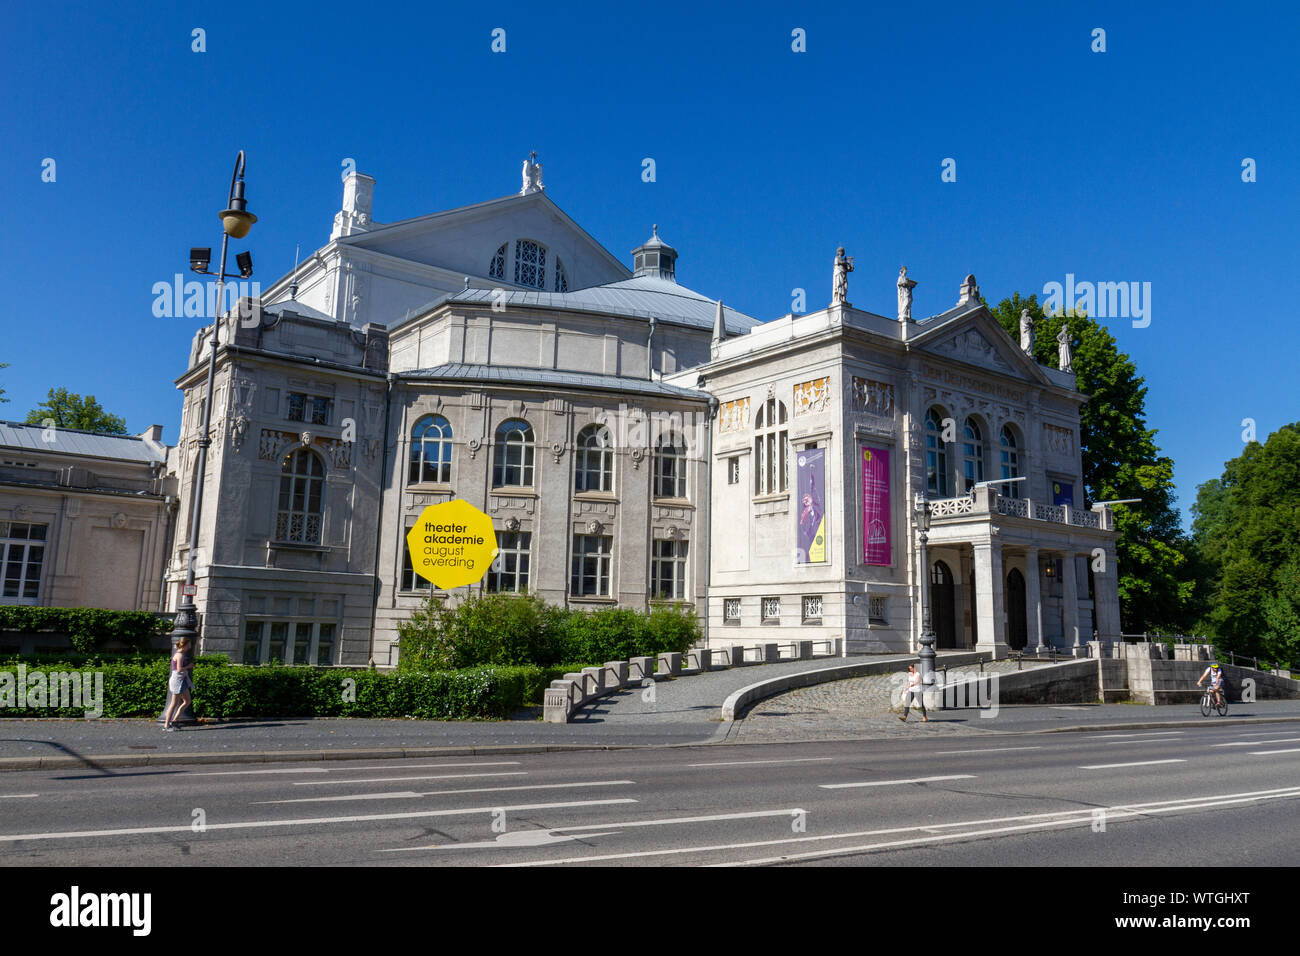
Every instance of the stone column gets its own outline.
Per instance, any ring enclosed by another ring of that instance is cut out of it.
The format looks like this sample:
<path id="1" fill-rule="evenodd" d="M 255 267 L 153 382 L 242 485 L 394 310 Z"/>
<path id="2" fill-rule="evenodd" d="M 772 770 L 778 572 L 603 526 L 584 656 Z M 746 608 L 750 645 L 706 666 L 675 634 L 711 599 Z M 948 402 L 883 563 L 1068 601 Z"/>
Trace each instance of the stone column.
<path id="1" fill-rule="evenodd" d="M 1005 640 L 1002 545 L 996 536 L 991 535 L 987 540 L 973 542 L 975 564 L 976 608 L 978 615 L 978 651 L 991 653 L 998 657 L 1005 657 L 1009 650 Z"/>
<path id="2" fill-rule="evenodd" d="M 1077 574 L 1078 564 L 1075 553 L 1071 550 L 1064 552 L 1062 572 L 1063 594 L 1063 641 L 1066 649 L 1079 646 L 1081 642 L 1079 626 L 1078 587 Z"/>
<path id="3" fill-rule="evenodd" d="M 1042 608 L 1039 552 L 1036 547 L 1026 548 L 1026 603 L 1027 633 L 1026 650 L 1042 648 L 1043 644 Z"/>
<path id="4" fill-rule="evenodd" d="M 1121 633 L 1118 587 L 1118 569 L 1114 544 L 1104 547 L 1105 571 L 1094 573 L 1094 598 L 1097 614 L 1097 629 L 1102 640 L 1118 640 Z"/>

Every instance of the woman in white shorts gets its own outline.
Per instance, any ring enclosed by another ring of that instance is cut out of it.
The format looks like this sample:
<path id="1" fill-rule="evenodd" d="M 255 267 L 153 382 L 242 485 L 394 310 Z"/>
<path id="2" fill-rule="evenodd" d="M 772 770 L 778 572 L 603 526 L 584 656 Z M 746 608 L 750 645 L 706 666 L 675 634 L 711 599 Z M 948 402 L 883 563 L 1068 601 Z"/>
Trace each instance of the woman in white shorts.
<path id="1" fill-rule="evenodd" d="M 168 686 L 172 699 L 164 716 L 164 730 L 170 732 L 176 729 L 173 721 L 182 708 L 190 704 L 193 690 L 192 671 L 192 664 L 189 658 L 190 638 L 181 638 L 171 659 L 171 669 Z"/>

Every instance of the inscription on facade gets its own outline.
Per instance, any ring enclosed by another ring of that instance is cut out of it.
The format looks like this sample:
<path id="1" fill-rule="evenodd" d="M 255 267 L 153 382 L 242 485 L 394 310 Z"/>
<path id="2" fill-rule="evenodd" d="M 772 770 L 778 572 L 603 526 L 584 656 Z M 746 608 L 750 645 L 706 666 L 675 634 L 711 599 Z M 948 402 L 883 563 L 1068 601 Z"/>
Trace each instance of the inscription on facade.
<path id="1" fill-rule="evenodd" d="M 1024 391 L 998 383 L 985 381 L 965 374 L 923 364 L 921 373 L 927 378 L 952 386 L 1017 403 L 1024 402 Z"/>

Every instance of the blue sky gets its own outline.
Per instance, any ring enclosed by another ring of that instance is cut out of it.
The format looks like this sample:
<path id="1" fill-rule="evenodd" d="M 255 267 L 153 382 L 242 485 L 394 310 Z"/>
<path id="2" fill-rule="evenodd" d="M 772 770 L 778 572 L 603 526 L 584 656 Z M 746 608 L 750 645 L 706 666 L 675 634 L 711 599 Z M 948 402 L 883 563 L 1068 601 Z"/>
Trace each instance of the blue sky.
<path id="1" fill-rule="evenodd" d="M 961 279 L 972 271 L 990 302 L 1066 280 L 1151 282 L 1150 326 L 1112 318 L 1107 324 L 1148 382 L 1147 413 L 1163 452 L 1172 457 L 1185 521 L 1197 486 L 1242 450 L 1242 419 L 1253 418 L 1260 438 L 1300 415 L 1300 322 L 1291 315 L 1299 273 L 1295 40 L 1300 19 L 1294 4 L 928 4 L 924 6 L 828 4 L 250 4 L 198 5 L 10 4 L 1 34 L 0 170 L 9 186 L 0 251 L 5 404 L 0 417 L 20 420 L 54 385 L 93 395 L 137 432 L 156 421 L 175 442 L 181 405 L 174 386 L 199 319 L 154 318 L 152 285 L 187 269 L 190 245 L 218 246 L 218 222 L 236 150 L 248 152 L 248 207 L 261 218 L 246 243 L 264 286 L 292 267 L 295 243 L 309 251 L 327 243 L 345 157 L 376 178 L 375 218 L 389 222 L 516 192 L 522 158 L 537 149 L 550 197 L 625 262 L 654 222 L 680 253 L 678 280 L 764 320 L 790 311 L 792 288 L 807 288 L 810 310 L 829 301 L 833 250 L 842 243 L 857 260 L 849 297 L 858 306 L 892 315 L 899 264 L 917 281 L 914 315 L 934 314 L 955 304 Z M 506 29 L 506 53 L 490 52 L 495 27 Z M 191 52 L 193 28 L 206 30 L 206 53 Z M 791 51 L 793 29 L 806 30 L 807 53 Z M 956 159 L 956 182 L 941 182 L 943 159 Z M 1242 161 L 1256 160 L 1257 182 L 1242 183 Z M 641 181 L 643 158 L 656 160 L 656 182 Z M 1092 53 L 1093 29 L 1105 29 L 1106 52 Z M 44 158 L 56 160 L 56 181 L 41 182 Z"/>

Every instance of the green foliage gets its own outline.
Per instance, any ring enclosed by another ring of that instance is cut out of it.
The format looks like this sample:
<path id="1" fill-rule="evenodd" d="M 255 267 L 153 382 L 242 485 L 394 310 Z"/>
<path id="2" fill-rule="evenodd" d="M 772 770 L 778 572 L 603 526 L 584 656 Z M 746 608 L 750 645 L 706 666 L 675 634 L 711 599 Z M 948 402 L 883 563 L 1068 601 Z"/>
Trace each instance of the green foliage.
<path id="1" fill-rule="evenodd" d="M 1198 550 L 1198 570 L 1209 598 L 1203 607 L 1205 624 L 1224 649 L 1287 663 L 1300 662 L 1300 423 L 1292 423 L 1269 435 L 1265 443 L 1250 442 L 1239 457 L 1225 463 L 1224 475 L 1199 486 L 1193 525 L 1193 541 Z"/>
<path id="2" fill-rule="evenodd" d="M 1141 498 L 1141 504 L 1115 506 L 1120 606 L 1125 631 L 1188 630 L 1195 616 L 1196 580 L 1190 544 L 1180 529 L 1178 512 L 1173 506 L 1173 460 L 1161 455 L 1155 441 L 1156 431 L 1146 426 L 1145 401 L 1147 389 L 1130 356 L 1119 351 L 1116 340 L 1103 325 L 1083 314 L 1045 315 L 1035 296 L 1024 299 L 1018 293 L 989 309 L 1012 338 L 1018 341 L 1020 311 L 1027 307 L 1035 320 L 1034 358 L 1042 365 L 1057 367 L 1059 358 L 1056 338 L 1063 324 L 1068 326 L 1072 341 L 1073 366 L 1079 390 L 1091 398 L 1080 410 L 1080 445 L 1083 471 L 1082 506 L 1104 500 Z"/>
<path id="3" fill-rule="evenodd" d="M 149 650 L 153 635 L 171 632 L 172 622 L 153 613 L 142 611 L 116 611 L 92 608 L 65 608 L 10 605 L 0 605 L 0 630 L 37 632 L 42 631 L 66 634 L 77 652 L 92 653 L 108 642 L 122 642 L 130 649 Z"/>
<path id="4" fill-rule="evenodd" d="M 454 671 L 389 673 L 367 670 L 324 669 L 270 665 L 261 667 L 234 666 L 201 658 L 195 662 L 194 712 L 197 718 L 251 718 L 274 719 L 322 717 L 461 719 L 502 719 L 526 704 L 541 703 L 546 686 L 565 672 L 562 668 L 518 667 L 485 667 Z M 162 658 L 151 661 L 84 663 L 78 667 L 64 660 L 38 668 L 46 673 L 94 670 L 103 671 L 103 718 L 155 717 L 162 713 L 167 698 L 168 660 Z M 81 708 L 23 708 L 0 710 L 5 717 L 83 717 Z M 18 660 L 0 662 L 0 673 L 17 674 Z M 29 674 L 37 668 L 31 660 L 23 660 Z M 345 688 L 355 691 L 355 700 L 345 700 Z"/>
<path id="5" fill-rule="evenodd" d="M 452 608 L 430 595 L 408 620 L 398 625 L 401 652 L 399 671 L 462 668 L 488 664 L 553 666 L 562 661 L 584 661 L 589 665 L 672 651 L 683 652 L 701 639 L 698 622 L 690 605 L 657 605 L 649 612 L 613 607 L 587 612 L 553 606 L 530 594 L 491 594 L 472 597 Z"/>
<path id="6" fill-rule="evenodd" d="M 48 393 L 47 399 L 27 414 L 25 423 L 31 425 L 44 425 L 47 420 L 53 420 L 56 427 L 82 430 L 117 435 L 127 435 L 125 418 L 110 414 L 98 403 L 93 395 L 83 397 L 64 388 L 52 389 Z"/>

